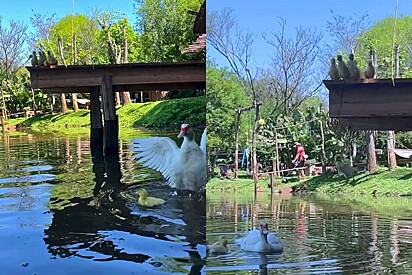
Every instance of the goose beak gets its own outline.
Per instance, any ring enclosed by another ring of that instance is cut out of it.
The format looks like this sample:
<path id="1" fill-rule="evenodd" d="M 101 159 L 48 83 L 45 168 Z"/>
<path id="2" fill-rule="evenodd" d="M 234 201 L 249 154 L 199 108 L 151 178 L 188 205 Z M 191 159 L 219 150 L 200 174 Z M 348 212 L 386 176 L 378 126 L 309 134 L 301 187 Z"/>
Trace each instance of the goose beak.
<path id="1" fill-rule="evenodd" d="M 261 227 L 261 232 L 265 235 L 267 235 L 269 233 L 267 225 L 262 224 Z"/>
<path id="2" fill-rule="evenodd" d="M 181 129 L 179 135 L 176 137 L 181 138 L 186 135 L 189 129 L 189 127 L 181 127 Z"/>

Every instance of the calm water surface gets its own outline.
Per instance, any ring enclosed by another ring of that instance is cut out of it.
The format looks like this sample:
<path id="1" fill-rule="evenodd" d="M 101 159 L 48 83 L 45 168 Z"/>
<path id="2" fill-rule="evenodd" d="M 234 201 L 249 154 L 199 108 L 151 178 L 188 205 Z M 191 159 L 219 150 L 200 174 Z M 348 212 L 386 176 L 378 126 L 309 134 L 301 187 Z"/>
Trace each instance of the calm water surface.
<path id="1" fill-rule="evenodd" d="M 92 157 L 88 138 L 79 137 L 75 138 L 29 135 L 20 137 L 7 137 L 0 142 L 0 274 L 176 274 L 197 274 L 204 273 L 205 244 L 205 202 L 173 195 L 172 190 L 162 183 L 158 174 L 144 169 L 136 164 L 129 149 L 130 139 L 122 141 L 119 156 L 104 158 L 100 151 L 94 151 Z M 144 186 L 151 195 L 165 199 L 167 203 L 159 208 L 146 209 L 136 205 L 137 189 Z M 156 133 L 144 133 L 146 137 Z"/>
<path id="2" fill-rule="evenodd" d="M 224 255 L 210 255 L 207 259 L 206 274 L 375 274 L 412 274 L 412 200 L 407 198 L 351 198 L 327 196 L 275 196 L 271 204 L 270 195 L 260 194 L 255 201 L 243 194 L 215 193 L 208 193 L 206 209 L 207 221 L 207 243 L 213 243 L 222 235 L 228 240 L 230 252 Z M 246 230 L 257 229 L 262 219 L 269 223 L 269 230 L 276 231 L 284 247 L 284 252 L 268 254 L 244 252 L 235 244 L 235 240 L 245 235 Z"/>

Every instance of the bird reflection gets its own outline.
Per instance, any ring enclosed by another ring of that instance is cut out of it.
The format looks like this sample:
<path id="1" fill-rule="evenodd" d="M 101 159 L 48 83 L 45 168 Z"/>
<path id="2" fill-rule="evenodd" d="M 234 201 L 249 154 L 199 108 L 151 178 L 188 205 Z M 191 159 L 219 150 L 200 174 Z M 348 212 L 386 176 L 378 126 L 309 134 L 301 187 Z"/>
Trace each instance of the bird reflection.
<path id="1" fill-rule="evenodd" d="M 94 178 L 95 184 L 92 191 L 93 195 L 87 198 L 73 198 L 62 208 L 52 209 L 53 215 L 52 223 L 45 231 L 44 241 L 48 250 L 52 255 L 62 257 L 76 256 L 100 261 L 117 260 L 124 260 L 140 263 L 147 262 L 152 256 L 150 252 L 135 253 L 126 251 L 117 241 L 122 238 L 116 236 L 126 233 L 127 241 L 144 241 L 141 246 L 135 245 L 136 249 L 160 249 L 173 244 L 177 247 L 184 247 L 181 251 L 187 255 L 185 263 L 190 266 L 190 274 L 199 274 L 204 265 L 201 255 L 205 249 L 205 215 L 206 205 L 205 200 L 183 196 L 170 196 L 171 189 L 167 186 L 152 184 L 145 187 L 150 193 L 166 199 L 166 204 L 154 209 L 144 209 L 137 204 L 137 195 L 135 201 L 131 201 L 120 195 L 126 190 L 125 185 L 121 182 L 122 176 L 120 165 L 119 156 L 104 156 L 102 150 L 92 149 Z M 95 252 L 91 255 L 86 255 L 85 251 Z M 129 188 L 131 193 L 139 188 Z M 176 242 L 174 238 L 180 239 L 184 242 Z"/>

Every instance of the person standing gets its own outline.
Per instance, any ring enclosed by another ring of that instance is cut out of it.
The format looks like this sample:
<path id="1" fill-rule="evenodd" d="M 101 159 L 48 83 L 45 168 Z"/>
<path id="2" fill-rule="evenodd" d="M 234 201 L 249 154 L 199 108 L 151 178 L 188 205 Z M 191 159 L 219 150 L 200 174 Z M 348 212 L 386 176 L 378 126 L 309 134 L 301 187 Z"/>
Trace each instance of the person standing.
<path id="1" fill-rule="evenodd" d="M 296 153 L 294 158 L 292 162 L 295 164 L 294 168 L 301 168 L 299 169 L 298 170 L 298 174 L 299 180 L 303 180 L 305 179 L 305 175 L 303 167 L 305 166 L 305 162 L 307 158 L 307 156 L 304 148 L 299 142 L 295 142 L 294 145 L 294 146 L 296 149 Z"/>

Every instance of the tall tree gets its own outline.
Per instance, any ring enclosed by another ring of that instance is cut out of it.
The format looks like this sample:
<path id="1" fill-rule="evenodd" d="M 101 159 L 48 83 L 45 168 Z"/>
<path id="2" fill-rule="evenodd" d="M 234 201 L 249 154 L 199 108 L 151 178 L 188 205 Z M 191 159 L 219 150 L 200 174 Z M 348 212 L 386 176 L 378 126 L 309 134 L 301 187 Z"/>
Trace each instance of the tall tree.
<path id="1" fill-rule="evenodd" d="M 194 16 L 188 13 L 188 11 L 197 11 L 205 0 L 135 0 L 135 8 L 137 17 L 136 30 L 139 35 L 139 44 L 141 45 L 143 61 L 148 62 L 173 62 L 192 60 L 201 60 L 201 54 L 191 55 L 183 54 L 182 51 L 197 38 L 193 32 Z"/>
<path id="2" fill-rule="evenodd" d="M 314 29 L 300 27 L 296 28 L 296 37 L 288 37 L 285 32 L 286 22 L 281 18 L 280 31 L 271 33 L 270 35 L 264 35 L 265 41 L 273 47 L 273 53 L 271 57 L 270 69 L 266 70 L 264 77 L 268 80 L 266 84 L 267 93 L 271 94 L 275 99 L 272 114 L 278 114 L 282 106 L 282 113 L 286 115 L 293 112 L 304 100 L 316 94 L 316 93 L 323 83 L 315 78 L 318 77 L 316 68 L 317 62 L 321 54 L 320 44 L 322 37 L 321 33 Z M 324 79 L 323 74 L 321 79 Z"/>
<path id="3" fill-rule="evenodd" d="M 206 78 L 207 77 L 206 88 L 208 92 L 206 94 L 207 103 L 206 108 L 206 120 L 208 125 L 213 125 L 213 127 L 208 128 L 208 160 L 216 158 L 219 151 L 226 151 L 231 150 L 235 141 L 233 133 L 236 126 L 235 114 L 238 109 L 247 106 L 248 102 L 247 98 L 243 92 L 242 86 L 238 82 L 237 76 L 225 69 L 218 69 L 212 64 L 208 62 Z M 213 172 L 214 159 L 211 162 Z"/>
<path id="4" fill-rule="evenodd" d="M 0 69 L 4 71 L 7 78 L 8 78 L 15 74 L 22 64 L 23 62 L 27 60 L 28 56 L 25 56 L 26 53 L 25 44 L 27 40 L 27 26 L 21 21 L 15 21 L 13 20 L 9 21 L 9 25 L 5 26 L 2 21 L 0 16 Z"/>
<path id="5" fill-rule="evenodd" d="M 109 13 L 105 12 L 96 14 L 96 19 L 102 30 L 100 37 L 105 43 L 107 47 L 109 59 L 111 64 L 129 63 L 129 53 L 132 60 L 137 61 L 138 59 L 140 47 L 138 47 L 137 40 L 138 36 L 133 30 L 127 18 L 124 14 L 118 13 Z M 130 92 L 121 92 L 124 105 L 131 103 Z M 116 92 L 116 98 L 117 104 L 120 104 L 120 94 Z"/>
<path id="6" fill-rule="evenodd" d="M 242 30 L 237 24 L 233 16 L 233 10 L 229 8 L 225 8 L 220 12 L 214 11 L 207 13 L 207 39 L 212 47 L 216 49 L 228 62 L 231 68 L 238 78 L 239 83 L 251 94 L 252 103 L 249 109 L 254 109 L 255 113 L 252 134 L 252 140 L 251 165 L 255 188 L 255 194 L 256 196 L 258 177 L 258 167 L 256 150 L 257 142 L 257 131 L 259 123 L 261 103 L 257 96 L 257 92 L 254 85 L 250 63 L 253 54 L 252 47 L 254 41 L 255 35 L 248 30 Z M 237 164 L 238 156 L 237 146 L 235 146 L 235 161 Z M 238 138 L 238 128 L 235 133 Z"/>

